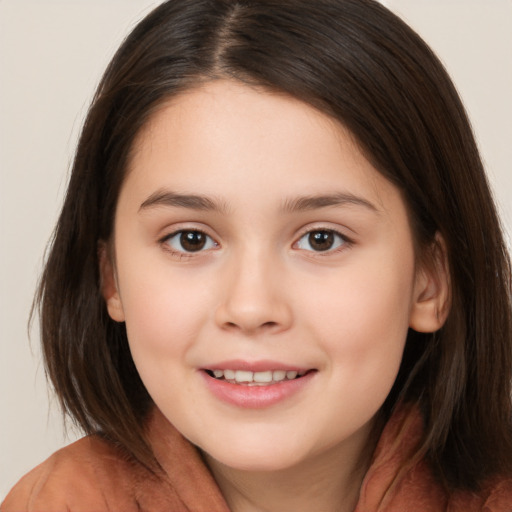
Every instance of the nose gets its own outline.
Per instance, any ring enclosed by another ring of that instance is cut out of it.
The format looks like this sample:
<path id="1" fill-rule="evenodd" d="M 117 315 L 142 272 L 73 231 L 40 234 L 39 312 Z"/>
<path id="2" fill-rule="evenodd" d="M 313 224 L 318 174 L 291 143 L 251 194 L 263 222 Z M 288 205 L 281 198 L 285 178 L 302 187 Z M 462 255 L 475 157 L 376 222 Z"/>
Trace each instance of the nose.
<path id="1" fill-rule="evenodd" d="M 289 329 L 292 323 L 292 312 L 291 305 L 288 299 L 288 293 L 284 285 L 282 268 L 268 256 L 254 254 L 246 255 L 229 264 L 223 276 L 221 300 L 215 313 L 215 319 L 218 326 L 224 330 L 239 332 L 251 335 L 262 333 L 275 334 Z"/>

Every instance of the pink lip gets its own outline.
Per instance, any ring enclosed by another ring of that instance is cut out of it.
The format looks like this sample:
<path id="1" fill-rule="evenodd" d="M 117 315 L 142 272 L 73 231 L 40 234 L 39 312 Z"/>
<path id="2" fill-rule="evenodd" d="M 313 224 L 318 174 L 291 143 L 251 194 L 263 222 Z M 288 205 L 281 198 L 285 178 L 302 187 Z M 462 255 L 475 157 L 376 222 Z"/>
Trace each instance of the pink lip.
<path id="1" fill-rule="evenodd" d="M 311 368 L 303 368 L 296 366 L 281 363 L 276 361 L 268 360 L 261 360 L 252 362 L 243 360 L 230 360 L 228 361 L 224 361 L 212 364 L 212 366 L 204 367 L 204 369 L 213 370 L 217 369 L 222 370 L 230 369 L 235 370 L 241 370 L 257 372 L 272 370 L 295 371 L 306 371 Z"/>
<path id="2" fill-rule="evenodd" d="M 297 379 L 291 380 L 285 380 L 274 384 L 263 386 L 252 386 L 241 384 L 235 384 L 222 380 L 216 379 L 210 376 L 206 371 L 202 370 L 200 373 L 205 381 L 207 387 L 214 396 L 224 402 L 241 408 L 254 409 L 262 409 L 279 403 L 286 400 L 299 392 L 311 382 L 317 372 L 312 371 Z M 228 369 L 234 368 L 239 369 L 253 368 L 255 366 L 249 365 L 244 368 L 239 366 L 234 366 L 218 367 Z M 265 369 L 287 369 L 282 367 L 269 366 L 265 366 Z M 250 371 L 259 371 L 257 370 L 247 370 Z M 290 367 L 290 371 L 294 369 Z"/>

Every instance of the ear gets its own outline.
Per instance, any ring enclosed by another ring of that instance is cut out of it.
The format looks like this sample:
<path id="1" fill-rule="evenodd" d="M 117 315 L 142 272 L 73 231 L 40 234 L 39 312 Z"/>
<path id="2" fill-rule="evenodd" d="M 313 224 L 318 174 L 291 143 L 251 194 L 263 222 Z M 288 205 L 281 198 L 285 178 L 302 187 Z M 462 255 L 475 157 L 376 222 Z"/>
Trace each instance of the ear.
<path id="1" fill-rule="evenodd" d="M 414 288 L 413 302 L 410 317 L 410 327 L 419 332 L 430 333 L 439 330 L 444 324 L 449 312 L 451 303 L 450 298 L 450 276 L 446 245 L 441 235 L 438 232 L 430 249 L 432 254 L 427 255 L 421 267 L 417 269 Z"/>
<path id="2" fill-rule="evenodd" d="M 102 295 L 105 301 L 109 315 L 115 322 L 123 322 L 125 319 L 124 312 L 118 289 L 117 281 L 115 271 L 115 266 L 112 259 L 108 245 L 103 241 L 98 244 L 98 253 L 100 277 L 100 287 Z"/>

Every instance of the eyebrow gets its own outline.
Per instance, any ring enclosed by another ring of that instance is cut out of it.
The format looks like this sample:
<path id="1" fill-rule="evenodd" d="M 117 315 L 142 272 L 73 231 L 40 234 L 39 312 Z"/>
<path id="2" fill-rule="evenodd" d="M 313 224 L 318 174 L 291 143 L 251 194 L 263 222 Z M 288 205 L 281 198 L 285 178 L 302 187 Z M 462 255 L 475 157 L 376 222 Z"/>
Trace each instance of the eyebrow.
<path id="1" fill-rule="evenodd" d="M 224 212 L 227 210 L 226 205 L 221 202 L 207 196 L 192 194 L 184 194 L 166 190 L 159 190 L 148 197 L 141 205 L 139 211 L 161 206 L 185 208 L 202 211 L 207 211 Z"/>
<path id="2" fill-rule="evenodd" d="M 325 195 L 318 195 L 304 196 L 287 200 L 284 202 L 283 211 L 289 213 L 318 209 L 334 206 L 339 206 L 352 205 L 361 206 L 376 213 L 380 213 L 380 210 L 371 202 L 363 198 L 350 193 L 342 192 Z"/>
<path id="3" fill-rule="evenodd" d="M 227 205 L 223 202 L 207 196 L 194 194 L 184 194 L 166 190 L 158 190 L 143 201 L 139 209 L 141 211 L 162 206 L 183 208 L 201 211 L 210 211 L 224 213 L 228 210 Z M 350 193 L 342 192 L 338 193 L 306 196 L 302 196 L 285 200 L 282 207 L 283 213 L 291 213 L 318 209 L 335 206 L 339 206 L 352 205 L 361 206 L 373 212 L 380 213 L 380 210 L 371 202 L 363 198 Z"/>

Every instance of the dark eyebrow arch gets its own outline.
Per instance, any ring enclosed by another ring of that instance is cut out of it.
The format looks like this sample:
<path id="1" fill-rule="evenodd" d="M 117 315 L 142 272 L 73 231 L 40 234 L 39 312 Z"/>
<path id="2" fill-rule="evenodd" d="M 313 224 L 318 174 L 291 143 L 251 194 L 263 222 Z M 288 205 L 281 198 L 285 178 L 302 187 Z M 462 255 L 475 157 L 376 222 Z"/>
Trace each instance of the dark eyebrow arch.
<path id="1" fill-rule="evenodd" d="M 366 208 L 376 213 L 380 213 L 380 210 L 372 203 L 365 199 L 350 193 L 336 193 L 332 194 L 322 195 L 304 196 L 286 200 L 283 206 L 283 211 L 287 213 L 291 213 L 299 211 L 304 211 L 317 209 L 334 206 L 354 205 Z"/>
<path id="2" fill-rule="evenodd" d="M 185 208 L 202 211 L 209 211 L 222 212 L 226 211 L 226 206 L 219 202 L 218 202 L 211 198 L 205 196 L 193 194 L 184 194 L 166 190 L 158 190 L 147 198 L 140 206 L 139 211 L 161 206 Z"/>

